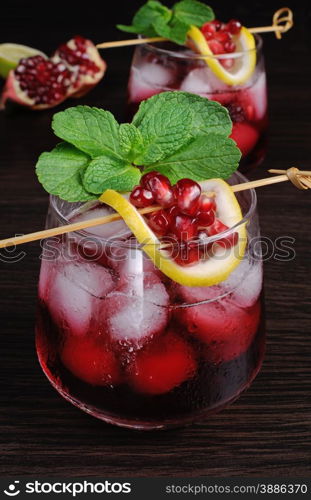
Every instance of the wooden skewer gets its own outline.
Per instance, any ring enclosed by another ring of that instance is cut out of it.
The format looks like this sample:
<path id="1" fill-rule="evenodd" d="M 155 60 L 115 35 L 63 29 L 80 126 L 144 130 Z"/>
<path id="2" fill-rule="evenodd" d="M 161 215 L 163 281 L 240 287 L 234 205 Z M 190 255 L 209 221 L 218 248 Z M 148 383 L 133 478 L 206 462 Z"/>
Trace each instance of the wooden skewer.
<path id="1" fill-rule="evenodd" d="M 285 7 L 280 9 L 275 12 L 273 18 L 272 25 L 268 26 L 257 27 L 249 28 L 250 33 L 258 33 L 275 32 L 277 38 L 280 39 L 283 33 L 287 32 L 293 25 L 293 13 L 290 8 Z M 138 45 L 148 43 L 153 43 L 167 41 L 167 39 L 162 37 L 149 37 L 145 38 L 142 38 L 125 40 L 99 43 L 95 46 L 99 49 L 103 49 L 127 46 Z"/>
<path id="2" fill-rule="evenodd" d="M 78 231 L 112 222 L 122 218 L 116 213 L 108 216 L 96 218 L 85 221 L 78 222 L 50 229 L 15 237 L 8 238 L 0 241 L 0 248 L 9 247 L 60 235 L 71 232 Z M 247 182 L 232 186 L 232 190 L 235 192 L 273 184 L 290 180 L 294 185 L 300 189 L 306 189 L 311 188 L 311 171 L 301 171 L 294 167 L 284 171 L 270 169 L 269 172 L 274 173 L 282 172 L 282 175 Z M 138 210 L 142 215 L 159 210 L 163 207 L 157 206 L 151 206 Z M 214 196 L 214 193 L 207 193 L 208 196 Z"/>

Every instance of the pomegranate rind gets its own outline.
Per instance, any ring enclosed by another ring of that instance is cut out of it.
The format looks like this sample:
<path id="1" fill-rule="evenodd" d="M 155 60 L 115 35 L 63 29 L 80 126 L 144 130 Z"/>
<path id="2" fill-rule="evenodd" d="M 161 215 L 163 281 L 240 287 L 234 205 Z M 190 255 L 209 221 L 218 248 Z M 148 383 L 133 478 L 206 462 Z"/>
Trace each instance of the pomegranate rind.
<path id="1" fill-rule="evenodd" d="M 77 75 L 77 79 L 75 83 L 72 87 L 70 93 L 70 97 L 79 98 L 83 96 L 91 90 L 103 77 L 105 73 L 107 68 L 107 64 L 101 57 L 97 49 L 91 41 L 86 39 L 85 42 L 86 48 L 86 52 L 90 59 L 98 66 L 99 70 L 96 74 L 92 75 L 88 74 L 84 75 L 82 80 L 81 76 Z M 57 50 L 51 59 L 55 62 L 61 62 L 67 65 L 67 66 L 74 74 L 77 70 L 77 66 L 72 66 L 65 60 L 59 56 L 58 52 Z M 75 43 L 73 38 L 66 44 L 70 49 L 75 49 Z M 83 83 L 81 86 L 81 79 Z"/>
<path id="2" fill-rule="evenodd" d="M 216 244 L 213 249 L 213 255 L 206 260 L 202 260 L 190 267 L 180 266 L 171 258 L 168 251 L 160 248 L 161 242 L 149 227 L 145 220 L 135 207 L 128 201 L 128 197 L 113 190 L 107 190 L 99 197 L 100 201 L 115 209 L 123 219 L 155 266 L 164 274 L 177 283 L 186 286 L 213 286 L 227 279 L 231 272 L 238 266 L 244 255 L 247 242 L 246 222 L 241 222 L 243 218 L 239 204 L 230 186 L 221 179 L 211 179 L 200 183 L 203 192 L 214 192 L 218 211 L 217 217 L 230 228 L 236 226 L 233 231 L 238 233 L 239 237 L 237 245 L 226 249 Z M 226 238 L 226 231 L 221 235 Z"/>
<path id="3" fill-rule="evenodd" d="M 242 27 L 239 35 L 236 41 L 236 53 L 243 52 L 243 56 L 238 58 L 238 61 L 242 61 L 242 64 L 235 64 L 232 71 L 229 71 L 222 66 L 211 50 L 202 32 L 199 28 L 192 26 L 188 33 L 187 32 L 189 46 L 198 53 L 203 56 L 203 59 L 217 77 L 229 86 L 244 84 L 250 77 L 254 71 L 256 64 L 256 44 L 255 39 L 251 32 L 246 28 Z M 235 53 L 231 53 L 229 57 L 234 57 Z"/>
<path id="4" fill-rule="evenodd" d="M 69 95 L 66 95 L 62 98 L 58 100 L 53 103 L 45 104 L 39 104 L 35 105 L 32 99 L 28 97 L 27 93 L 21 89 L 19 84 L 14 75 L 14 70 L 11 70 L 8 77 L 4 88 L 2 94 L 0 102 L 0 109 L 4 109 L 6 105 L 7 101 L 11 101 L 22 106 L 30 108 L 34 110 L 41 110 L 50 108 L 55 106 L 59 104 L 69 97 Z"/>

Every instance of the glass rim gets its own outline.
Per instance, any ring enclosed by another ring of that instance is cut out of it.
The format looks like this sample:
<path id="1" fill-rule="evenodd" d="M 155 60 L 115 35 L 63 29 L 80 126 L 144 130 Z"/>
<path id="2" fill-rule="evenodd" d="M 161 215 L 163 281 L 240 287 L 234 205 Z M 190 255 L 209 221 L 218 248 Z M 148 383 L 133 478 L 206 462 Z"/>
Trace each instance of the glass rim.
<path id="1" fill-rule="evenodd" d="M 145 47 L 154 52 L 165 54 L 165 55 L 181 59 L 195 60 L 199 60 L 207 58 L 218 60 L 223 59 L 229 59 L 242 57 L 243 55 L 254 52 L 258 53 L 261 49 L 263 44 L 263 40 L 261 36 L 257 34 L 253 34 L 256 44 L 255 48 L 232 53 L 210 55 L 210 54 L 205 55 L 201 54 L 186 54 L 182 52 L 160 48 L 159 46 L 147 43 L 141 45 Z M 141 39 L 144 38 L 141 34 L 137 36 Z"/>
<path id="2" fill-rule="evenodd" d="M 213 243 L 220 239 L 228 237 L 243 225 L 247 223 L 252 217 L 257 207 L 257 196 L 254 188 L 246 189 L 245 191 L 250 193 L 250 201 L 248 209 L 243 218 L 230 228 L 215 235 L 207 237 L 202 244 L 204 245 L 208 245 Z M 92 232 L 90 231 L 80 230 L 78 231 L 73 231 L 66 234 L 74 234 L 80 237 L 99 241 L 105 244 L 127 248 L 133 248 L 133 244 L 129 245 L 128 240 L 122 241 L 111 238 L 106 238 Z M 57 219 L 64 225 L 68 225 L 72 223 L 70 219 L 62 214 L 59 207 L 57 205 L 58 201 L 62 201 L 57 195 L 50 195 L 50 205 L 54 211 Z M 238 183 L 248 182 L 248 180 L 244 175 L 237 171 L 232 174 L 232 176 L 227 180 L 230 181 L 231 177 L 235 175 L 237 176 L 240 182 Z M 151 243 L 146 243 L 138 244 L 138 241 L 134 248 L 139 248 L 143 249 L 144 246 L 151 245 Z M 100 200 L 92 200 L 94 201 L 84 203 L 93 203 Z M 194 242 L 198 242 L 198 240 L 193 240 Z"/>

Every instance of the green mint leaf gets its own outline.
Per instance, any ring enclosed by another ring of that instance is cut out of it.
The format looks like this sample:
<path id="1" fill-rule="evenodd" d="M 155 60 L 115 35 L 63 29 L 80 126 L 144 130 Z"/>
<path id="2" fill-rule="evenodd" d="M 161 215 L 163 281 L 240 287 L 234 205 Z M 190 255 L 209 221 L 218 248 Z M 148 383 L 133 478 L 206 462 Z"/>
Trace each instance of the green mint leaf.
<path id="1" fill-rule="evenodd" d="M 169 23 L 163 22 L 162 18 L 156 20 L 153 25 L 157 34 L 170 40 L 178 44 L 183 45 L 186 43 L 187 38 L 187 34 L 189 30 L 189 25 L 184 23 L 178 19 L 174 15 Z"/>
<path id="2" fill-rule="evenodd" d="M 133 159 L 135 164 L 147 166 L 172 154 L 185 144 L 191 137 L 192 114 L 189 107 L 179 105 L 179 92 L 160 93 L 141 103 L 138 111 L 133 119 L 133 123 L 138 129 L 143 137 L 144 145 L 144 151 Z"/>
<path id="3" fill-rule="evenodd" d="M 159 171 L 169 177 L 172 183 L 176 183 L 180 179 L 185 177 L 200 181 L 206 179 L 215 177 L 227 179 L 237 169 L 239 161 L 241 157 L 241 153 L 232 139 L 218 135 L 212 134 L 200 136 L 192 140 L 175 153 L 148 167 L 148 171 L 155 170 Z"/>
<path id="4" fill-rule="evenodd" d="M 179 104 L 191 108 L 193 116 L 191 133 L 193 137 L 200 135 L 209 134 L 211 133 L 226 136 L 230 135 L 232 130 L 232 122 L 228 110 L 216 101 L 212 101 L 207 98 L 185 92 L 179 92 Z"/>
<path id="5" fill-rule="evenodd" d="M 178 19 L 174 16 L 173 16 L 172 20 L 170 23 L 170 35 L 168 38 L 174 42 L 181 45 L 185 45 L 187 40 L 187 34 L 189 30 L 189 25 Z"/>
<path id="6" fill-rule="evenodd" d="M 119 30 L 130 33 L 140 34 L 141 32 L 140 28 L 138 27 L 132 26 L 134 25 L 129 25 L 117 24 L 116 26 Z"/>
<path id="7" fill-rule="evenodd" d="M 171 17 L 171 11 L 159 1 L 154 0 L 150 0 L 138 10 L 133 19 L 133 25 L 141 27 L 143 29 L 150 27 L 157 18 L 161 17 L 168 22 Z"/>
<path id="8" fill-rule="evenodd" d="M 199 1 L 195 0 L 182 0 L 175 4 L 173 8 L 174 15 L 181 21 L 189 26 L 190 25 L 194 25 L 200 27 L 205 23 L 210 21 L 214 19 L 215 17 L 213 10 L 207 5 Z"/>
<path id="9" fill-rule="evenodd" d="M 164 19 L 160 16 L 153 21 L 152 26 L 156 34 L 156 36 L 158 36 L 166 38 L 170 38 L 171 30 L 167 20 L 164 17 Z"/>
<path id="10" fill-rule="evenodd" d="M 158 34 L 155 29 L 151 26 L 143 30 L 139 27 L 133 25 L 129 25 L 117 24 L 117 28 L 125 32 L 139 34 L 143 35 L 147 37 L 154 37 L 158 36 Z"/>
<path id="11" fill-rule="evenodd" d="M 98 195 L 103 193 L 107 189 L 114 189 L 118 191 L 130 191 L 134 185 L 138 184 L 141 176 L 141 173 L 139 169 L 125 162 L 114 157 L 102 156 L 91 161 L 85 171 L 83 178 L 83 185 L 86 190 Z"/>
<path id="12" fill-rule="evenodd" d="M 143 152 L 144 148 L 143 138 L 140 131 L 132 124 L 126 123 L 120 125 L 119 132 L 119 137 L 120 145 L 121 149 L 128 161 L 133 162 L 137 156 Z"/>
<path id="13" fill-rule="evenodd" d="M 122 154 L 120 150 L 118 133 L 119 131 L 119 124 L 111 113 L 94 107 L 82 106 L 76 106 L 55 114 L 53 118 L 52 127 L 57 136 L 73 145 L 93 158 L 106 154 L 122 158 Z"/>
<path id="14" fill-rule="evenodd" d="M 118 25 L 118 28 L 124 31 L 135 33 L 139 33 L 146 36 L 156 36 L 157 34 L 152 24 L 158 19 L 162 19 L 165 24 L 170 20 L 172 14 L 170 10 L 158 1 L 150 0 L 140 8 L 135 15 L 132 22 L 131 26 Z"/>
<path id="15" fill-rule="evenodd" d="M 82 181 L 82 176 L 90 161 L 90 157 L 69 144 L 65 143 L 60 143 L 50 152 L 45 152 L 41 154 L 36 165 L 36 172 L 39 180 L 45 190 L 51 194 L 56 195 L 65 200 L 71 202 L 91 200 L 97 198 L 85 190 Z"/>

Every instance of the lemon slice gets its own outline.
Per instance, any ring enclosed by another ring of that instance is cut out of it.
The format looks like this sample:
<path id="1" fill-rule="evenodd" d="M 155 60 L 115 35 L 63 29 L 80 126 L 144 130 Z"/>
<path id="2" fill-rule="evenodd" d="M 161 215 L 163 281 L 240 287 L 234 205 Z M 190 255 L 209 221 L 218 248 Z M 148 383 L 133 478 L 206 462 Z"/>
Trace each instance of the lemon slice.
<path id="1" fill-rule="evenodd" d="M 204 56 L 213 56 L 203 58 L 215 75 L 222 81 L 231 86 L 245 83 L 254 71 L 256 64 L 256 45 L 254 37 L 247 28 L 242 27 L 239 36 L 235 42 L 237 47 L 236 52 L 244 52 L 243 55 L 235 58 L 235 62 L 232 68 L 232 71 L 229 71 L 222 66 L 219 59 L 215 56 L 209 47 L 207 42 L 203 34 L 199 28 L 192 26 L 187 35 L 191 44 L 191 48 L 195 48 L 196 52 Z M 230 54 L 234 59 L 235 53 Z"/>
<path id="2" fill-rule="evenodd" d="M 19 62 L 21 58 L 26 58 L 37 55 L 40 55 L 46 58 L 47 56 L 42 52 L 36 49 L 23 45 L 11 43 L 4 43 L 0 45 L 0 77 L 7 78 L 8 74 L 11 69 L 15 69 Z"/>
<path id="3" fill-rule="evenodd" d="M 234 247 L 225 250 L 216 244 L 212 256 L 206 260 L 202 260 L 190 267 L 182 267 L 170 258 L 168 251 L 160 248 L 161 243 L 134 206 L 128 201 L 128 197 L 108 188 L 100 197 L 100 201 L 115 209 L 124 220 L 146 253 L 157 267 L 166 275 L 177 283 L 187 286 L 212 286 L 225 280 L 238 265 L 244 254 L 247 240 L 245 223 L 238 226 L 235 230 L 239 235 L 238 244 Z M 218 212 L 217 216 L 227 227 L 232 227 L 242 220 L 241 209 L 233 192 L 228 184 L 220 179 L 212 179 L 201 183 L 202 192 L 214 192 Z"/>

